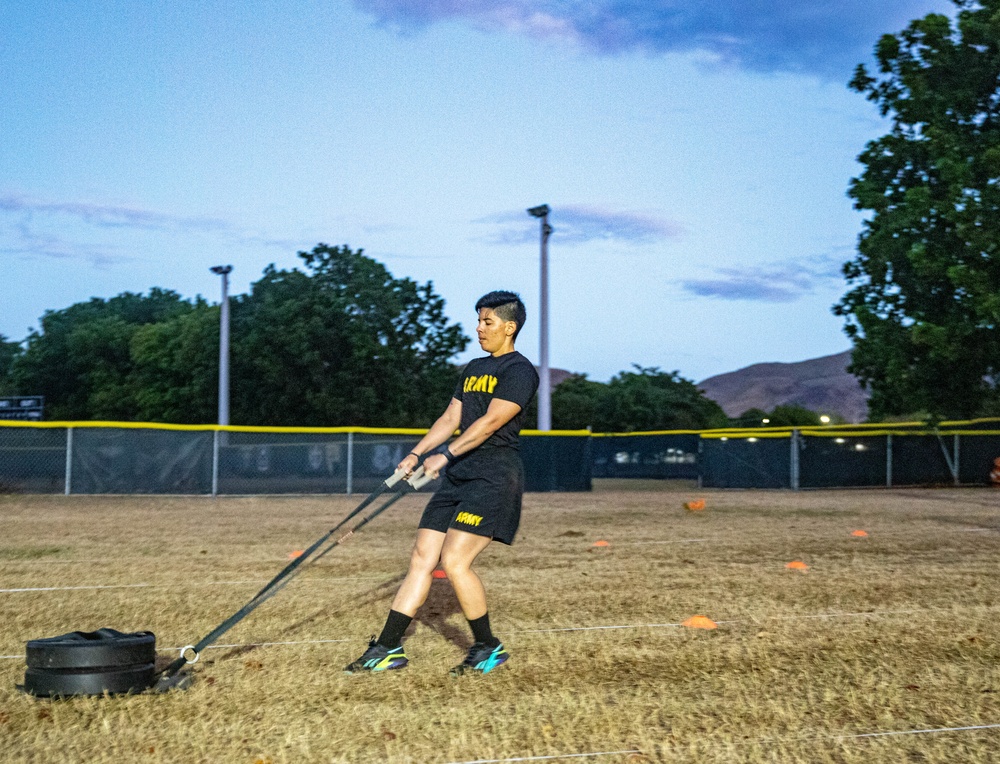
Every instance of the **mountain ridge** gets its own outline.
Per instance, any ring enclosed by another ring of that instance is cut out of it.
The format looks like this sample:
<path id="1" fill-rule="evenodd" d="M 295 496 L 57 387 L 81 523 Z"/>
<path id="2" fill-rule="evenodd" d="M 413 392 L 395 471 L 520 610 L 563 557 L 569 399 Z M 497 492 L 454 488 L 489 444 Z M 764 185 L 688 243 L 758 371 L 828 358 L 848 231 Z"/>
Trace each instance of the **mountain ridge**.
<path id="1" fill-rule="evenodd" d="M 867 395 L 856 378 L 845 370 L 851 359 L 851 350 L 840 353 L 791 363 L 775 362 L 758 363 L 733 371 L 710 377 L 696 384 L 708 397 L 718 403 L 729 417 L 736 417 L 753 407 L 769 412 L 777 405 L 799 405 L 818 413 L 838 416 L 851 423 L 864 422 L 868 416 Z"/>

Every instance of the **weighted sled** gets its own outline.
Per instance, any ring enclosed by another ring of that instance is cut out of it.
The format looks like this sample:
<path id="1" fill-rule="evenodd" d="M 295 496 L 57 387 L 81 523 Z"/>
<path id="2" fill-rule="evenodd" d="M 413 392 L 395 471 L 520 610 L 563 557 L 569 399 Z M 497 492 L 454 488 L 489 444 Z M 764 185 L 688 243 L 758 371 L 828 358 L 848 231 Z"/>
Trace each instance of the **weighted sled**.
<path id="1" fill-rule="evenodd" d="M 93 632 L 73 632 L 55 637 L 27 641 L 26 662 L 29 668 L 62 669 L 101 667 L 130 666 L 155 661 L 155 635 L 146 631 L 127 634 L 110 628 L 103 628 Z"/>
<path id="2" fill-rule="evenodd" d="M 92 632 L 74 632 L 54 637 L 28 641 L 27 647 L 24 689 L 27 693 L 41 697 L 127 693 L 141 692 L 149 688 L 155 680 L 155 635 L 150 632 L 123 633 L 114 629 L 105 628 Z"/>
<path id="3" fill-rule="evenodd" d="M 34 668 L 28 668 L 25 675 L 24 690 L 29 694 L 41 697 L 64 697 L 80 695 L 93 695 L 129 693 L 139 693 L 145 691 L 153 684 L 155 677 L 155 663 L 149 663 L 135 666 L 91 668 L 83 669 L 58 669 L 50 670 Z"/>

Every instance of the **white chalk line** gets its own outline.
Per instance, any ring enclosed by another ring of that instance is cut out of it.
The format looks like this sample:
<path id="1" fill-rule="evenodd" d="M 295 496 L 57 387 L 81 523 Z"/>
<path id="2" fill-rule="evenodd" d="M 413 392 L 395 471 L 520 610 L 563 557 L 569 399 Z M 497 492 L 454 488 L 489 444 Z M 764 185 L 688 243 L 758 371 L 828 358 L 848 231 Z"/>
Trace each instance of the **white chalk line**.
<path id="1" fill-rule="evenodd" d="M 498 764 L 510 762 L 522 762 L 577 758 L 635 754 L 641 754 L 641 751 L 634 749 L 627 750 L 566 754 L 539 756 L 533 756 L 497 759 L 481 759 L 458 762 L 452 762 L 448 764 Z"/>
<path id="2" fill-rule="evenodd" d="M 143 584 L 103 585 L 87 585 L 75 586 L 53 587 L 28 587 L 20 588 L 0 589 L 0 593 L 46 592 L 47 591 L 64 591 L 87 590 L 112 589 L 135 588 L 150 588 L 155 585 L 141 583 Z"/>
<path id="3" fill-rule="evenodd" d="M 645 541 L 634 541 L 616 542 L 617 544 L 630 546 L 639 545 L 679 544 L 692 543 L 702 543 L 715 540 L 716 539 L 704 538 L 699 538 L 697 539 L 683 539 L 667 540 Z"/>
<path id="4" fill-rule="evenodd" d="M 199 582 L 181 582 L 161 584 L 140 583 L 136 584 L 101 585 L 62 586 L 44 587 L 28 587 L 0 589 L 0 594 L 8 593 L 41 592 L 88 590 L 139 588 L 185 588 L 237 585 L 258 585 L 264 583 L 267 579 L 254 579 L 250 580 Z M 382 579 L 382 576 L 365 576 L 361 577 L 320 578 L 306 579 L 311 583 L 321 583 L 345 581 L 373 580 Z"/>
<path id="5" fill-rule="evenodd" d="M 656 624 L 637 624 L 615 625 L 606 625 L 583 627 L 566 627 L 556 628 L 534 629 L 514 631 L 508 631 L 505 633 L 512 634 L 555 633 L 566 632 L 600 631 L 607 630 L 620 630 L 644 628 L 656 628 L 679 627 L 683 624 L 677 623 L 660 623 Z"/>
<path id="6" fill-rule="evenodd" d="M 916 609 L 880 611 L 866 611 L 846 613 L 832 613 L 785 616 L 770 616 L 761 618 L 760 621 L 790 621 L 812 619 L 828 619 L 874 616 L 911 614 L 929 612 L 935 609 Z M 682 627 L 683 623 L 643 623 L 641 624 L 607 625 L 580 627 L 563 627 L 514 631 L 509 631 L 506 633 L 515 634 L 548 633 L 653 628 L 663 628 Z M 727 625 L 743 623 L 749 621 L 733 620 L 715 621 L 720 625 Z"/>
<path id="7" fill-rule="evenodd" d="M 848 735 L 828 735 L 817 738 L 810 738 L 806 740 L 826 739 L 831 740 L 851 740 L 905 735 L 936 734 L 1000 729 L 1000 724 L 988 724 L 953 727 L 931 728 L 910 730 L 863 733 Z M 448 764 L 504 764 L 516 762 L 522 762 L 592 757 L 637 754 L 642 755 L 642 751 L 637 749 L 608 751 L 540 756 L 533 756 L 493 759 L 481 759 L 457 762 L 451 762 Z"/>
<path id="8" fill-rule="evenodd" d="M 344 639 L 332 639 L 289 641 L 255 642 L 247 643 L 218 644 L 208 646 L 203 650 L 226 649 L 233 649 L 253 647 L 282 646 L 325 644 L 353 642 L 358 640 L 346 638 Z M 167 651 L 180 651 L 182 647 L 169 647 L 161 649 Z"/>
<path id="9" fill-rule="evenodd" d="M 23 559 L 11 558 L 2 560 L 3 564 L 18 565 L 57 564 L 88 563 L 108 563 L 108 558 L 100 559 Z M 138 562 L 139 560 L 135 559 L 115 558 L 115 562 Z"/>
<path id="10" fill-rule="evenodd" d="M 798 620 L 832 618 L 842 618 L 872 616 L 889 615 L 899 615 L 932 612 L 939 609 L 943 612 L 951 612 L 941 608 L 918 608 L 916 609 L 880 611 L 862 611 L 850 613 L 815 614 L 780 617 L 766 617 L 760 620 Z M 731 623 L 738 623 L 738 621 L 734 621 Z"/>
<path id="11" fill-rule="evenodd" d="M 0 564 L 17 565 L 30 565 L 94 563 L 107 564 L 109 558 L 96 558 L 92 559 L 82 558 L 56 559 L 49 558 L 31 559 L 5 558 L 0 560 Z M 243 561 L 249 563 L 286 563 L 295 558 L 287 557 L 249 558 Z M 159 558 L 144 557 L 140 558 L 123 558 L 115 557 L 114 562 L 122 564 L 127 563 L 131 564 L 147 562 L 157 563 Z M 188 561 L 202 562 L 212 564 L 216 562 L 218 558 L 201 556 L 188 557 Z M 232 557 L 227 560 L 233 561 Z"/>
<path id="12" fill-rule="evenodd" d="M 996 729 L 1000 729 L 1000 723 L 995 724 L 954 727 L 933 728 L 912 730 L 892 731 L 877 732 L 848 735 L 843 735 L 827 736 L 831 739 L 856 739 L 906 735 L 925 734 L 932 734 L 953 732 Z"/>
<path id="13" fill-rule="evenodd" d="M 609 547 L 630 547 L 640 545 L 662 545 L 719 542 L 727 542 L 728 539 L 716 537 L 702 538 L 659 540 L 635 541 L 625 539 L 619 540 L 610 540 Z M 959 533 L 995 533 L 1000 532 L 998 528 L 970 527 L 966 528 L 949 529 Z M 910 531 L 872 531 L 873 535 L 879 537 L 889 537 L 903 535 L 911 535 Z M 848 536 L 847 541 L 860 543 L 858 539 Z M 864 540 L 873 541 L 871 535 Z"/>

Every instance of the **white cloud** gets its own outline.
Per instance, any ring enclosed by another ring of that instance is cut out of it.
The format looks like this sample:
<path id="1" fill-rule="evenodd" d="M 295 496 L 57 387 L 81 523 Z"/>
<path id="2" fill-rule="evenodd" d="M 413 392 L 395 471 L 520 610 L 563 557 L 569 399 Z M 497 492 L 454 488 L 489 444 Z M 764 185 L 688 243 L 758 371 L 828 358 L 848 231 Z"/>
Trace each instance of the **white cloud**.
<path id="1" fill-rule="evenodd" d="M 830 0 L 821 3 L 808 0 L 703 0 L 696 2 L 674 0 L 355 0 L 357 6 L 398 30 L 410 30 L 443 20 L 459 19 L 477 28 L 569 42 L 606 55 L 638 50 L 654 52 L 698 52 L 712 59 L 760 71 L 799 71 L 845 81 L 857 63 L 868 59 L 880 35 L 900 31 L 908 21 L 932 11 L 947 13 L 955 11 L 949 0 Z"/>

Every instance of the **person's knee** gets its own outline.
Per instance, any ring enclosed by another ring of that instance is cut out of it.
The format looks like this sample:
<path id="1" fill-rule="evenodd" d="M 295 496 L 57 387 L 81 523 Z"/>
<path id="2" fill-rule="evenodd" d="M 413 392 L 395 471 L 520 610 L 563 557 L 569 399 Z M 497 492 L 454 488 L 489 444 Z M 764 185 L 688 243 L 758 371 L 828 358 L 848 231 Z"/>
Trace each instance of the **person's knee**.
<path id="1" fill-rule="evenodd" d="M 455 574 L 460 574 L 468 570 L 471 566 L 471 560 L 459 551 L 454 549 L 450 549 L 446 547 L 441 554 L 441 566 L 447 574 L 451 577 Z"/>
<path id="2" fill-rule="evenodd" d="M 415 544 L 411 553 L 410 565 L 411 569 L 430 573 L 438 563 L 439 550 L 429 545 L 422 545 L 419 542 Z"/>

